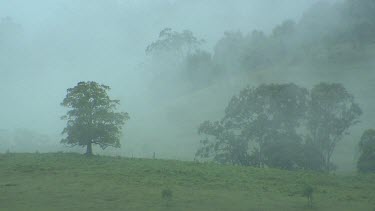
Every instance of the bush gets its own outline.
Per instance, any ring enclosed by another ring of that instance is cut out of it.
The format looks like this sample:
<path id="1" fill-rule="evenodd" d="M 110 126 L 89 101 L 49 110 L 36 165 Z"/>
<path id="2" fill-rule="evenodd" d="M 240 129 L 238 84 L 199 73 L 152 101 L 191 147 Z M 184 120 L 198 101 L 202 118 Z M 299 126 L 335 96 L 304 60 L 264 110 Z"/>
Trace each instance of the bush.
<path id="1" fill-rule="evenodd" d="M 360 156 L 357 165 L 358 170 L 361 172 L 375 172 L 375 130 L 373 129 L 367 129 L 363 134 L 359 143 Z"/>
<path id="2" fill-rule="evenodd" d="M 169 205 L 169 201 L 172 199 L 173 193 L 171 189 L 167 188 L 165 189 L 163 189 L 161 193 L 161 195 L 162 199 L 166 201 L 166 205 L 168 206 Z"/>
<path id="3" fill-rule="evenodd" d="M 303 190 L 303 196 L 307 198 L 308 206 L 311 207 L 312 207 L 312 199 L 314 190 L 312 186 L 310 185 L 306 185 Z"/>

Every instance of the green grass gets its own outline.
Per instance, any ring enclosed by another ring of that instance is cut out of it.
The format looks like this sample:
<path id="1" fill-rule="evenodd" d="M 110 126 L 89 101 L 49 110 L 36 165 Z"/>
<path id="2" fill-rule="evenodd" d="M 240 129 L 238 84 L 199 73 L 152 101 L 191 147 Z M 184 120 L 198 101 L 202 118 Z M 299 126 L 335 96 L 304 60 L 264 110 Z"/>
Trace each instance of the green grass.
<path id="1" fill-rule="evenodd" d="M 99 156 L 87 157 L 77 154 L 66 153 L 34 154 L 0 154 L 0 210 L 97 210 L 239 210 L 254 210 L 258 211 L 275 210 L 285 210 L 290 211 L 297 210 L 375 210 L 375 175 L 339 176 L 300 171 L 296 172 L 273 169 L 262 169 L 246 167 L 227 166 L 167 160 L 135 159 Z M 303 189 L 307 185 L 314 187 L 313 208 L 307 207 L 307 199 L 302 196 Z M 170 197 L 162 197 L 166 190 L 170 191 Z"/>

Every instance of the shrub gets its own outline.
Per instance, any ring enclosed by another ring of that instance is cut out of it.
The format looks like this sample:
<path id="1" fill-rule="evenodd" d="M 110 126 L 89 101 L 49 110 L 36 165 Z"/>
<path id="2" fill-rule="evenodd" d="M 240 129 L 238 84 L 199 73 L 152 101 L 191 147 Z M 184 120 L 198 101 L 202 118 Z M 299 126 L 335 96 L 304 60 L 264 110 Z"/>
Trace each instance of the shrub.
<path id="1" fill-rule="evenodd" d="M 161 193 L 161 196 L 164 201 L 165 201 L 167 206 L 169 206 L 169 203 L 172 198 L 173 194 L 172 190 L 168 188 L 164 189 L 163 189 Z"/>
<path id="2" fill-rule="evenodd" d="M 375 172 L 375 130 L 373 129 L 369 129 L 364 132 L 359 143 L 360 155 L 357 165 L 358 170 L 361 172 Z"/>
<path id="3" fill-rule="evenodd" d="M 303 190 L 303 196 L 307 198 L 308 206 L 311 207 L 312 207 L 312 201 L 314 189 L 313 188 L 311 185 L 306 185 Z"/>

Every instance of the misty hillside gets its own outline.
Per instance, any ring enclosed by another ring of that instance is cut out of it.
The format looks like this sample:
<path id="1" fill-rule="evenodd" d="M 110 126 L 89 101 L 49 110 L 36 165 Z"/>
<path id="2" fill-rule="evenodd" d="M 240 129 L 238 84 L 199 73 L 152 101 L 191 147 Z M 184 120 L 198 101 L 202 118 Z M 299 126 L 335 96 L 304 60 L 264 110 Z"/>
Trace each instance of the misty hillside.
<path id="1" fill-rule="evenodd" d="M 292 83 L 309 88 L 320 82 L 338 82 L 343 84 L 359 103 L 364 113 L 359 124 L 355 125 L 335 150 L 334 157 L 341 170 L 353 170 L 357 157 L 357 146 L 361 133 L 374 125 L 374 103 L 372 95 L 374 77 L 375 29 L 374 5 L 372 1 L 347 0 L 343 1 L 322 1 L 318 3 L 306 0 L 294 2 L 293 6 L 283 3 L 256 1 L 217 4 L 211 1 L 185 3 L 181 1 L 156 1 L 152 3 L 144 1 L 82 1 L 78 3 L 66 1 L 51 3 L 40 1 L 42 8 L 26 2 L 29 9 L 12 10 L 23 3 L 4 1 L 0 11 L 0 56 L 2 110 L 0 127 L 1 151 L 22 152 L 83 151 L 79 148 L 67 148 L 59 143 L 64 122 L 59 119 L 66 112 L 60 105 L 67 89 L 79 81 L 92 80 L 107 84 L 112 88 L 111 95 L 121 100 L 121 109 L 128 112 L 131 118 L 125 127 L 120 149 L 94 150 L 98 153 L 139 157 L 150 157 L 155 153 L 157 157 L 192 160 L 199 146 L 200 138 L 197 133 L 198 125 L 206 120 L 215 120 L 221 117 L 230 99 L 246 86 L 257 86 L 263 83 Z M 192 11 L 197 11 L 194 17 L 186 18 Z"/>
<path id="2" fill-rule="evenodd" d="M 35 210 L 223 210 L 348 210 L 375 210 L 375 82 L 375 0 L 244 0 L 228 1 L 204 0 L 0 0 L 0 211 Z"/>
<path id="3" fill-rule="evenodd" d="M 165 140 L 175 140 L 175 149 L 181 157 L 186 153 L 186 158 L 193 154 L 196 149 L 193 141 L 198 139 L 194 133 L 197 124 L 206 119 L 214 119 L 223 114 L 225 106 L 231 97 L 246 85 L 256 86 L 262 83 L 285 83 L 292 82 L 307 87 L 311 87 L 321 81 L 343 83 L 360 103 L 366 116 L 353 128 L 351 136 L 346 137 L 337 150 L 336 159 L 342 169 L 353 169 L 356 161 L 356 147 L 363 128 L 372 128 L 374 117 L 372 94 L 374 77 L 373 70 L 375 64 L 371 59 L 375 52 L 375 43 L 373 39 L 375 19 L 367 2 L 358 3 L 350 1 L 335 4 L 324 3 L 316 4 L 306 11 L 299 21 L 287 20 L 273 28 L 271 33 L 256 31 L 247 34 L 240 32 L 226 32 L 223 37 L 217 42 L 212 53 L 207 52 L 208 58 L 195 64 L 195 69 L 184 69 L 184 62 L 180 71 L 193 71 L 201 81 L 208 74 L 209 79 L 195 89 L 169 100 L 159 112 L 164 114 L 165 122 L 175 122 L 171 128 L 176 134 L 163 134 Z M 187 63 L 191 57 L 194 53 L 188 52 L 186 57 Z M 196 55 L 202 54 L 199 46 Z M 208 73 L 201 73 L 209 69 Z M 147 153 L 151 155 L 152 149 Z M 189 127 L 191 132 L 186 132 Z M 186 146 L 181 149 L 181 144 Z M 168 55 L 168 59 L 174 57 Z M 163 113 L 164 108 L 168 109 Z M 168 91 L 167 86 L 164 91 Z"/>

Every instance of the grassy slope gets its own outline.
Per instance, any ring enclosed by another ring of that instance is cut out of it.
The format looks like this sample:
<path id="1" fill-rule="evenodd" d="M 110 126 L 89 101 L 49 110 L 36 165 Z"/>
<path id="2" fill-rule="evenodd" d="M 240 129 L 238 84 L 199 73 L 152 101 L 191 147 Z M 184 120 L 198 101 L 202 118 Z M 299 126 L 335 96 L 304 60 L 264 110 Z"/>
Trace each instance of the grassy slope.
<path id="1" fill-rule="evenodd" d="M 82 155 L 57 153 L 58 154 L 0 154 L 0 210 L 139 210 L 285 210 L 310 210 L 306 205 L 306 199 L 301 196 L 301 190 L 305 184 L 311 184 L 315 189 L 313 210 L 371 210 L 375 209 L 375 175 L 349 176 L 339 176 L 302 172 L 293 172 L 270 169 L 261 169 L 246 167 L 222 166 L 210 164 L 165 160 L 132 159 L 111 157 L 94 157 L 88 158 Z M 173 193 L 172 199 L 168 202 L 162 199 L 161 191 L 169 187 Z"/>

